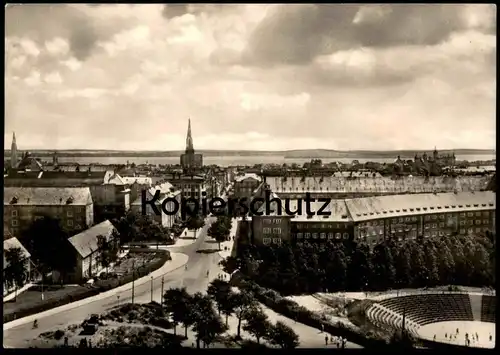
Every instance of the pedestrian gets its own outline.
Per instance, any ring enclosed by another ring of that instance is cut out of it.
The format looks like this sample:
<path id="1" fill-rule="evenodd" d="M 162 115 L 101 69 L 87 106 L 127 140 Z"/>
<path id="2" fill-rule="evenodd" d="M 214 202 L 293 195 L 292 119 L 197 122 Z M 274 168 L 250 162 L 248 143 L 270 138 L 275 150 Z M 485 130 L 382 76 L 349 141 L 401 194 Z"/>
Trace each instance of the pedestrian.
<path id="1" fill-rule="evenodd" d="M 325 335 L 325 345 L 328 345 L 328 339 L 329 339 L 327 335 Z"/>
<path id="2" fill-rule="evenodd" d="M 66 335 L 64 338 L 64 346 L 67 347 L 68 345 L 68 338 Z"/>
<path id="3" fill-rule="evenodd" d="M 436 338 L 436 334 L 435 333 L 433 339 L 435 342 Z"/>
<path id="4" fill-rule="evenodd" d="M 340 348 L 340 344 L 337 340 L 336 344 L 337 348 Z"/>
<path id="5" fill-rule="evenodd" d="M 475 333 L 476 337 L 476 340 L 479 341 L 479 337 L 477 332 Z"/>
<path id="6" fill-rule="evenodd" d="M 333 345 L 334 341 L 334 337 L 332 335 L 330 338 L 330 341 Z"/>
<path id="7" fill-rule="evenodd" d="M 447 340 L 447 333 L 445 333 L 445 337 Z"/>
<path id="8" fill-rule="evenodd" d="M 92 342 L 90 338 L 88 342 L 88 347 L 91 348 L 92 348 Z"/>
<path id="9" fill-rule="evenodd" d="M 324 325 L 322 322 L 321 327 L 321 332 L 324 332 Z"/>
<path id="10" fill-rule="evenodd" d="M 459 328 L 456 329 L 456 334 L 459 334 Z"/>
<path id="11" fill-rule="evenodd" d="M 493 335 L 489 334 L 489 339 L 491 343 L 492 340 L 492 336 Z"/>

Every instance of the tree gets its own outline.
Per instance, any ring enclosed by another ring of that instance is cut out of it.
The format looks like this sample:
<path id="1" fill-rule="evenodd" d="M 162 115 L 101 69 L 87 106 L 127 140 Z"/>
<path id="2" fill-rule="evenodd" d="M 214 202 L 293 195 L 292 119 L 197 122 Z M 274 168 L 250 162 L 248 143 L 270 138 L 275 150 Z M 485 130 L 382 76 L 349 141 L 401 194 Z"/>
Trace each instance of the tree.
<path id="1" fill-rule="evenodd" d="M 195 315 L 194 330 L 196 333 L 196 338 L 197 348 L 200 348 L 200 341 L 203 341 L 207 345 L 211 344 L 219 334 L 222 334 L 226 329 L 226 328 L 219 316 L 215 312 L 212 305 L 212 302 L 208 296 L 199 292 L 193 295 L 191 307 L 192 307 Z"/>
<path id="2" fill-rule="evenodd" d="M 229 284 L 225 280 L 215 279 L 209 284 L 207 291 L 208 296 L 213 300 L 214 300 L 217 306 L 220 315 L 222 308 L 222 304 L 229 298 L 231 291 Z"/>
<path id="3" fill-rule="evenodd" d="M 254 307 L 256 302 L 252 294 L 247 291 L 243 290 L 239 293 L 234 294 L 234 303 L 236 304 L 235 309 L 235 313 L 238 320 L 237 335 L 239 338 L 241 335 L 241 325 L 242 321 L 248 312 Z"/>
<path id="4" fill-rule="evenodd" d="M 210 227 L 207 234 L 215 239 L 219 244 L 219 251 L 221 248 L 220 243 L 226 241 L 230 234 L 230 224 L 228 227 L 226 220 L 223 218 L 227 218 L 224 216 L 220 217 L 217 218 L 217 219 Z"/>
<path id="5" fill-rule="evenodd" d="M 244 324 L 243 329 L 254 336 L 260 345 L 260 339 L 266 337 L 269 333 L 272 328 L 272 325 L 269 321 L 267 315 L 263 311 L 261 307 L 256 305 L 246 313 L 245 318 L 246 323 Z"/>
<path id="6" fill-rule="evenodd" d="M 228 325 L 228 318 L 230 315 L 234 313 L 236 308 L 238 299 L 234 296 L 237 295 L 229 289 L 229 294 L 227 298 L 221 303 L 220 308 L 221 313 L 225 315 L 225 323 L 227 327 Z"/>
<path id="7" fill-rule="evenodd" d="M 106 268 L 106 272 L 108 272 L 108 269 L 111 264 L 116 261 L 118 257 L 118 253 L 119 249 L 116 240 L 113 234 L 108 240 L 105 236 L 99 235 L 97 239 L 99 251 L 98 260 L 101 265 Z"/>
<path id="8" fill-rule="evenodd" d="M 292 349 L 296 348 L 299 344 L 299 336 L 293 331 L 294 330 L 282 322 L 278 321 L 275 325 L 271 327 L 269 333 L 266 337 L 271 344 L 279 346 L 283 349 Z"/>
<path id="9" fill-rule="evenodd" d="M 56 270 L 60 272 L 62 277 L 60 282 L 64 282 L 65 275 L 75 267 L 75 251 L 68 241 L 70 235 L 61 225 L 60 220 L 47 216 L 43 216 L 35 221 L 21 234 L 20 240 L 27 248 L 31 255 L 33 260 L 38 264 L 39 268 L 43 275 L 50 271 Z"/>
<path id="10" fill-rule="evenodd" d="M 187 221 L 186 224 L 187 228 L 196 232 L 205 225 L 205 222 L 202 216 L 198 215 L 194 216 L 190 216 Z"/>
<path id="11" fill-rule="evenodd" d="M 10 285 L 14 285 L 15 289 L 15 300 L 17 297 L 17 290 L 23 287 L 27 278 L 27 274 L 26 259 L 23 252 L 20 248 L 11 248 L 4 251 L 6 264 L 4 274 L 5 279 Z"/>
<path id="12" fill-rule="evenodd" d="M 164 307 L 166 311 L 171 315 L 174 326 L 174 335 L 176 335 L 176 329 L 177 325 L 186 321 L 187 310 L 189 306 L 190 297 L 185 288 L 170 288 L 165 292 L 164 296 Z M 186 334 L 187 332 L 187 325 L 186 327 Z"/>

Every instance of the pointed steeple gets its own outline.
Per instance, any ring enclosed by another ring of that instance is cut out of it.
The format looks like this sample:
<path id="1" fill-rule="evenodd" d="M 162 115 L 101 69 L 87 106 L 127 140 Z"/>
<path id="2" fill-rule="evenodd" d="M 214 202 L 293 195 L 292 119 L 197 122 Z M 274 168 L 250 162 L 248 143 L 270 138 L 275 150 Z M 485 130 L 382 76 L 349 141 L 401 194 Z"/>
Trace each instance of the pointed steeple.
<path id="1" fill-rule="evenodd" d="M 194 152 L 193 139 L 192 140 L 191 126 L 190 119 L 188 119 L 188 128 L 186 142 L 186 152 Z"/>
<path id="2" fill-rule="evenodd" d="M 13 135 L 11 147 L 11 168 L 16 168 L 18 164 L 17 147 L 15 132 L 13 132 Z"/>

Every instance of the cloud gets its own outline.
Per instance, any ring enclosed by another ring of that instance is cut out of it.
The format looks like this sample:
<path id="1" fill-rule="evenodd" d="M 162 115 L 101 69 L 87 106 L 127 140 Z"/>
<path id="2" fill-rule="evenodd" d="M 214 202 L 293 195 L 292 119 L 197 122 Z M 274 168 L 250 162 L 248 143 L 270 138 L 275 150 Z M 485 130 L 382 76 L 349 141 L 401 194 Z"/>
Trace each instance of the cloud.
<path id="1" fill-rule="evenodd" d="M 488 5 L 352 5 L 209 5 L 205 4 L 91 5 L 73 4 L 69 5 L 28 5 L 8 7 L 6 13 L 6 135 L 5 145 L 10 147 L 11 131 L 16 130 L 19 148 L 76 148 L 180 150 L 184 148 L 188 116 L 192 119 L 195 149 L 295 149 L 306 148 L 355 149 L 452 148 L 467 147 L 495 147 L 496 51 L 496 14 Z"/>

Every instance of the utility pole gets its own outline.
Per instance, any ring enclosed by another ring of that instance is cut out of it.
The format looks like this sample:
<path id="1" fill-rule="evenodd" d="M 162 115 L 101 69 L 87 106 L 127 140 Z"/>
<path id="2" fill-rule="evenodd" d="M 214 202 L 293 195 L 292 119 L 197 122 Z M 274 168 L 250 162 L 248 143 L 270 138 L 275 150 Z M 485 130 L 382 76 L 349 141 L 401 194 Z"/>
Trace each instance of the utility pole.
<path id="1" fill-rule="evenodd" d="M 163 300 L 164 284 L 164 276 L 162 276 L 161 283 L 161 289 L 160 304 L 163 305 Z"/>
<path id="2" fill-rule="evenodd" d="M 135 277 L 135 259 L 133 259 L 132 272 L 133 272 L 132 289 L 132 298 L 131 303 L 134 304 L 134 293 L 135 289 L 134 291 L 135 283 L 134 285 Z"/>
<path id="3" fill-rule="evenodd" d="M 153 276 L 151 276 L 151 302 L 153 302 Z"/>

